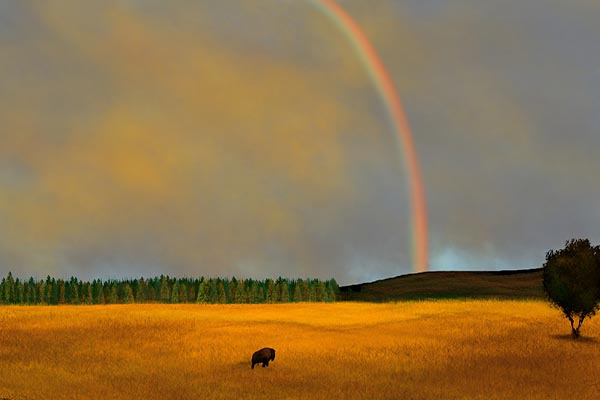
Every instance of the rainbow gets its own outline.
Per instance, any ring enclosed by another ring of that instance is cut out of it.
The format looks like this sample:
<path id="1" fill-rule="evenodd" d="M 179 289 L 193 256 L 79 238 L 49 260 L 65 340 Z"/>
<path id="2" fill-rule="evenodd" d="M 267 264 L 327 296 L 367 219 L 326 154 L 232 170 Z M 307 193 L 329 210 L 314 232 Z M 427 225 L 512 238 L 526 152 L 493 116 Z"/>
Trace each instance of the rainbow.
<path id="1" fill-rule="evenodd" d="M 421 172 L 417 155 L 415 149 L 412 132 L 410 127 L 399 96 L 396 91 L 390 76 L 378 54 L 358 25 L 347 12 L 332 0 L 312 0 L 312 2 L 340 28 L 349 39 L 367 70 L 369 75 L 385 105 L 390 116 L 396 132 L 402 144 L 405 164 L 409 179 L 409 187 L 411 195 L 412 226 L 413 268 L 416 272 L 423 272 L 428 270 L 428 232 L 426 202 Z"/>

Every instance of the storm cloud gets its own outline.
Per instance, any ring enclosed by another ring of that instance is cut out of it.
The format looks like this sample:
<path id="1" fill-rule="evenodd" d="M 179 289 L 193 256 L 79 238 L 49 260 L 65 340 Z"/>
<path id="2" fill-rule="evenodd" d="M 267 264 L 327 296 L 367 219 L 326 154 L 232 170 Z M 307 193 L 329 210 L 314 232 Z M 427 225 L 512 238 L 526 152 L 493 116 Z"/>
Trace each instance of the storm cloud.
<path id="1" fill-rule="evenodd" d="M 8 1 L 0 2 L 0 273 L 27 276 L 130 277 L 144 275 L 268 277 L 272 276 L 336 278 L 342 284 L 411 272 L 410 206 L 401 150 L 381 101 L 351 44 L 333 23 L 307 1 L 158 2 L 150 1 Z M 600 6 L 590 1 L 416 1 L 340 2 L 364 29 L 385 62 L 407 109 L 422 167 L 429 211 L 430 269 L 496 269 L 540 267 L 546 251 L 575 236 L 600 241 L 597 174 L 600 170 L 600 42 Z"/>

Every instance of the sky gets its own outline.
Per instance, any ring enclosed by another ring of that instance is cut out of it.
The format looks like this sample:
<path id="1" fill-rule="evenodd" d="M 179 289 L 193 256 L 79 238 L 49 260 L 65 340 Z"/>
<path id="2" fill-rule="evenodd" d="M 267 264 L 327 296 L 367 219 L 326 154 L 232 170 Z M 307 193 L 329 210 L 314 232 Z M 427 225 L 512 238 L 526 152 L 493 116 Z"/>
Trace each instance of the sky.
<path id="1" fill-rule="evenodd" d="M 379 94 L 347 36 L 309 0 L 218 1 L 98 0 L 0 0 L 0 273 L 26 277 L 128 278 L 157 276 L 298 277 L 335 278 L 341 285 L 413 273 L 410 196 L 403 149 Z M 339 0 L 339 4 L 357 21 L 385 63 L 404 105 L 422 170 L 428 213 L 430 270 L 497 270 L 541 267 L 548 249 L 561 248 L 569 238 L 584 237 L 600 243 L 600 156 L 600 3 L 593 0 L 377 0 Z"/>

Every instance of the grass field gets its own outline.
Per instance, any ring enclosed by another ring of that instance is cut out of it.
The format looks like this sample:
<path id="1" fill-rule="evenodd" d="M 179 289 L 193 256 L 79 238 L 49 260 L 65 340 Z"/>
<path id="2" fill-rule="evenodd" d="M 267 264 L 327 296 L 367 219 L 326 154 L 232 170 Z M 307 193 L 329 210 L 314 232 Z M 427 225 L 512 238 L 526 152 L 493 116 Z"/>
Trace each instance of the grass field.
<path id="1" fill-rule="evenodd" d="M 195 399 L 200 398 L 285 399 L 597 399 L 600 388 L 600 318 L 585 321 L 582 330 L 583 338 L 578 341 L 570 340 L 568 322 L 545 302 L 480 300 L 474 301 L 446 300 L 387 304 L 362 303 L 254 305 L 124 305 L 102 306 L 8 306 L 0 308 L 0 398 L 21 399 Z M 277 350 L 275 361 L 267 368 L 249 368 L 252 352 L 266 345 Z"/>

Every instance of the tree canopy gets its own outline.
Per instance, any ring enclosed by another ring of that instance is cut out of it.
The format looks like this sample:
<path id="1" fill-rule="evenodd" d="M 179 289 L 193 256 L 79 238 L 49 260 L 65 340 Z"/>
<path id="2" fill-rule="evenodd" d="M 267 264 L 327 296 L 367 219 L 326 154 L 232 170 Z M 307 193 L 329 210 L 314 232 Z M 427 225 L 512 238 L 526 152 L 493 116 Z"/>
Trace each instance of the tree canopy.
<path id="1" fill-rule="evenodd" d="M 543 272 L 543 285 L 550 301 L 561 310 L 570 323 L 573 337 L 577 339 L 580 335 L 580 328 L 585 318 L 591 318 L 597 312 L 600 301 L 600 246 L 592 246 L 588 239 L 571 239 L 565 243 L 565 248 L 558 250 L 551 250 L 547 252 Z"/>

